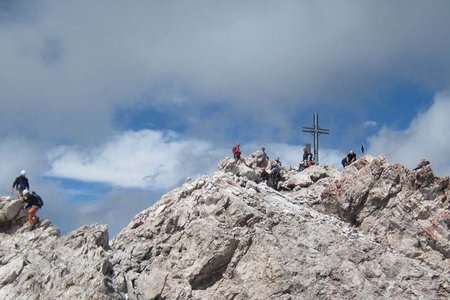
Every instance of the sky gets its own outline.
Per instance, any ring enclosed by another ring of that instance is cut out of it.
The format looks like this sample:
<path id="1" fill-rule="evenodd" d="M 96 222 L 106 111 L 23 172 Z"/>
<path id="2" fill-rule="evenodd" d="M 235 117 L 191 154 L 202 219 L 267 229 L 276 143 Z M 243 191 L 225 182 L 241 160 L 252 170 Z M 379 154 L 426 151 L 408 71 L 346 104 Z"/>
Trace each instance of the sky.
<path id="1" fill-rule="evenodd" d="M 216 171 L 218 161 L 231 154 L 233 144 L 240 143 L 244 157 L 264 146 L 270 158 L 279 156 L 285 165 L 297 166 L 305 144 L 314 142 L 311 134 L 302 132 L 302 127 L 313 127 L 313 113 L 319 113 L 319 126 L 330 130 L 330 135 L 320 135 L 320 163 L 340 167 L 340 161 L 351 148 L 358 151 L 363 143 L 368 155 L 385 155 L 389 161 L 414 168 L 423 157 L 429 160 L 437 176 L 450 176 L 450 2 L 446 1 L 192 1 L 44 1 L 0 0 L 0 194 L 9 195 L 14 178 L 24 169 L 32 187 L 46 202 L 39 214 L 51 220 L 64 234 L 84 224 L 108 224 L 111 238 L 128 224 L 134 215 L 155 203 L 162 195 L 191 178 Z"/>

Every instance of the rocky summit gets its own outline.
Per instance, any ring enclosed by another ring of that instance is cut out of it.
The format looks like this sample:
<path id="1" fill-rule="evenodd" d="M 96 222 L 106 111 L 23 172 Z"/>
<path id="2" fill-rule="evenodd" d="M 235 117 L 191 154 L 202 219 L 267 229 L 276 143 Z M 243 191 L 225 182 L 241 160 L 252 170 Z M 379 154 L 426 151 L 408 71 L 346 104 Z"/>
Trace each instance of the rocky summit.
<path id="1" fill-rule="evenodd" d="M 25 225 L 26 214 L 20 200 L 0 200 L 0 299 L 292 299 L 450 299 L 450 244 L 449 177 L 434 177 L 430 164 L 423 160 L 414 171 L 390 162 L 383 157 L 364 156 L 341 172 L 331 167 L 313 166 L 301 171 L 281 166 L 281 180 L 262 181 L 261 168 L 270 169 L 271 162 L 259 150 L 238 164 L 230 157 L 221 161 L 217 172 L 194 180 L 189 179 L 180 187 L 166 194 L 155 205 L 140 213 L 114 239 L 109 240 L 106 225 L 94 225 L 82 227 L 64 236 L 47 220 L 30 232 Z"/>

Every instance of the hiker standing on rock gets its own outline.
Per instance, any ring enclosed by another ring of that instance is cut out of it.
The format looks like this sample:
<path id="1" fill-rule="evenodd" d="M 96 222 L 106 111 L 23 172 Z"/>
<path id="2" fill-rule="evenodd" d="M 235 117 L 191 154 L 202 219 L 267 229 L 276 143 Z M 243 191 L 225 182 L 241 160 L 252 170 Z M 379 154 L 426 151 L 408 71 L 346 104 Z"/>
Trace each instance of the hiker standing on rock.
<path id="1" fill-rule="evenodd" d="M 28 226 L 29 230 L 30 230 L 34 229 L 35 225 L 40 221 L 39 217 L 36 216 L 36 212 L 43 206 L 43 202 L 40 196 L 38 196 L 35 192 L 31 193 L 29 193 L 28 189 L 24 189 L 26 190 L 23 190 L 23 195 L 22 200 L 27 203 L 25 207 L 27 210 L 29 207 L 28 214 Z"/>
<path id="2" fill-rule="evenodd" d="M 356 155 L 354 150 L 351 150 L 347 155 L 341 162 L 344 168 L 352 163 L 356 161 Z"/>
<path id="3" fill-rule="evenodd" d="M 234 156 L 235 162 L 235 163 L 239 164 L 240 162 L 244 162 L 245 165 L 245 162 L 241 156 L 240 144 L 235 144 L 237 145 L 233 147 L 232 151 Z"/>
<path id="4" fill-rule="evenodd" d="M 241 152 L 240 149 L 240 144 L 236 144 L 233 148 L 232 151 L 234 156 L 235 162 L 238 162 L 240 159 Z"/>
<path id="5" fill-rule="evenodd" d="M 24 170 L 22 170 L 19 176 L 15 179 L 13 183 L 11 192 L 13 193 L 13 190 L 16 189 L 19 197 L 21 197 L 23 196 L 23 192 L 25 189 L 29 189 L 29 184 L 28 180 L 25 175 L 26 175 L 26 171 Z"/>
<path id="6" fill-rule="evenodd" d="M 265 151 L 265 147 L 262 147 L 261 150 L 263 154 L 263 157 L 268 160 L 269 158 Z"/>

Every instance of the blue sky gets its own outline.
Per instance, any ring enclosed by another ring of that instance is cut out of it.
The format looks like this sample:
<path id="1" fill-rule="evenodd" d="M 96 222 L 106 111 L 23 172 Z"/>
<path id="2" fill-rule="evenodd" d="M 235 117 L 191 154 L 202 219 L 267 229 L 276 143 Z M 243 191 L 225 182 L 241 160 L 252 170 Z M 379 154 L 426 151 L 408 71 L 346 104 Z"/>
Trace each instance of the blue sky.
<path id="1" fill-rule="evenodd" d="M 312 136 L 301 131 L 303 126 L 312 126 L 312 114 L 318 112 L 320 127 L 331 129 L 331 134 L 320 136 L 320 163 L 339 166 L 340 159 L 352 148 L 358 149 L 363 142 L 369 154 L 386 156 L 389 160 L 413 168 L 421 158 L 430 159 L 436 175 L 450 175 L 450 120 L 450 4 L 446 1 L 337 1 L 228 1 L 224 3 L 205 1 L 41 1 L 37 2 L 4 0 L 0 2 L 0 150 L 0 190 L 7 191 L 20 170 L 26 169 L 33 189 L 47 201 L 41 215 L 52 220 L 64 233 L 86 223 L 107 223 L 113 236 L 137 213 L 157 201 L 162 194 L 179 185 L 187 178 L 216 171 L 218 161 L 231 153 L 231 147 L 239 141 L 245 156 L 265 145 L 269 156 L 280 156 L 285 164 L 298 165 L 304 143 L 312 143 Z"/>

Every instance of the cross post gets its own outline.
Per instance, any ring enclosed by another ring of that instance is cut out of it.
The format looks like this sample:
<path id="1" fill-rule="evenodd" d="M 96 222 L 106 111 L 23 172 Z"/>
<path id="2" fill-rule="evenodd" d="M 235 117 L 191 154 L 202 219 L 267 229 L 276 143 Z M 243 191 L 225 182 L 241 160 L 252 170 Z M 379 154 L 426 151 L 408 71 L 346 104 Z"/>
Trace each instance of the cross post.
<path id="1" fill-rule="evenodd" d="M 319 135 L 322 134 L 329 134 L 331 130 L 327 129 L 323 129 L 319 127 L 318 122 L 318 114 L 314 112 L 313 117 L 313 127 L 303 127 L 303 132 L 313 133 L 314 137 L 314 159 L 316 164 L 320 163 L 319 162 Z"/>

